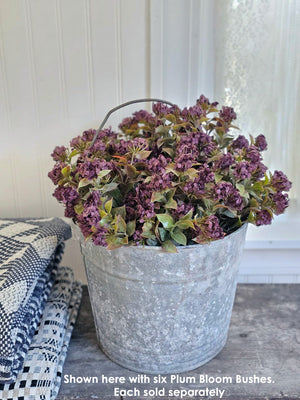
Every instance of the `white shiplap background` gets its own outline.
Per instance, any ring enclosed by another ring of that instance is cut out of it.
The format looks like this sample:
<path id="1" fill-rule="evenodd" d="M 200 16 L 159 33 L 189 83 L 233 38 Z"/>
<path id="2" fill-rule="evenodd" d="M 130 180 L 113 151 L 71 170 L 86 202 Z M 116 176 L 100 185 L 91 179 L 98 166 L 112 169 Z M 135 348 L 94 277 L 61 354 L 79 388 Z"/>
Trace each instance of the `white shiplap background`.
<path id="1" fill-rule="evenodd" d="M 148 96 L 165 98 L 180 105 L 191 104 L 203 93 L 212 99 L 218 99 L 215 84 L 215 27 L 213 23 L 216 4 L 214 0 L 21 0 L 0 0 L 0 133 L 1 137 L 0 154 L 0 215 L 6 217 L 24 217 L 63 216 L 63 209 L 51 195 L 54 187 L 46 175 L 53 165 L 50 155 L 56 145 L 66 144 L 85 129 L 98 127 L 106 112 L 116 105 L 128 100 Z M 283 243 L 281 234 L 270 240 L 262 235 L 257 240 L 255 228 L 249 235 L 240 280 L 244 282 L 300 282 L 299 249 L 299 236 L 291 237 L 288 242 Z M 85 279 L 78 243 L 71 240 L 67 246 L 64 262 L 74 266 L 78 278 Z M 117 113 L 110 121 L 114 127 L 120 118 L 136 108 Z M 278 250 L 286 265 L 273 263 L 274 256 L 278 260 Z M 276 233 L 282 229 L 279 222 Z"/>

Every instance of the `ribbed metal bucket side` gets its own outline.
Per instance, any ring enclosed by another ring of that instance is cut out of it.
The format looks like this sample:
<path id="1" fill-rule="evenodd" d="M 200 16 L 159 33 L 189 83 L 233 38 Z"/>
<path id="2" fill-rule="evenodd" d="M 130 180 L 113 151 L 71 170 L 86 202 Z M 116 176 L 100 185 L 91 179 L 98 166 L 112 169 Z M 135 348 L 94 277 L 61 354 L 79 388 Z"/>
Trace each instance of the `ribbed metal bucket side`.
<path id="1" fill-rule="evenodd" d="M 90 295 L 99 343 L 104 352 L 114 361 L 132 370 L 148 373 L 170 373 L 188 371 L 206 363 L 220 351 L 226 342 L 236 287 L 238 270 L 243 248 L 247 228 L 244 224 L 239 230 L 221 240 L 216 241 L 209 244 L 178 247 L 178 254 L 163 253 L 158 247 L 137 247 L 127 246 L 111 251 L 88 242 L 81 242 L 86 268 Z"/>

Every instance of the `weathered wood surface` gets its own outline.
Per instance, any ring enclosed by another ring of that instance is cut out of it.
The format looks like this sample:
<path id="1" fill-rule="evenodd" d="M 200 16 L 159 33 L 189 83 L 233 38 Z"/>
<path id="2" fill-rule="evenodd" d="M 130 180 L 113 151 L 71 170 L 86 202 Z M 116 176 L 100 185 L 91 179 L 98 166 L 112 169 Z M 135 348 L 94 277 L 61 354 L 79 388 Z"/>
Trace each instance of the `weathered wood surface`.
<path id="1" fill-rule="evenodd" d="M 179 374 L 179 379 L 195 377 L 196 383 L 170 383 L 170 376 L 166 377 L 169 383 L 153 384 L 154 376 L 149 375 L 151 383 L 129 384 L 129 377 L 137 377 L 138 374 L 121 367 L 109 360 L 98 347 L 87 288 L 84 288 L 82 304 L 69 349 L 63 372 L 62 383 L 58 400 L 122 399 L 119 395 L 114 396 L 114 388 L 129 389 L 136 387 L 142 395 L 134 397 L 124 397 L 124 399 L 173 399 L 181 397 L 168 397 L 168 389 L 214 389 L 218 388 L 225 391 L 222 399 L 239 400 L 259 400 L 300 399 L 300 285 L 281 285 L 239 285 L 237 291 L 227 344 L 220 354 L 207 364 L 193 371 L 183 374 Z M 246 377 L 271 377 L 273 383 L 245 384 L 239 384 L 234 381 L 237 374 Z M 234 383 L 199 383 L 199 375 L 207 375 L 211 377 L 232 377 Z M 98 377 L 98 383 L 63 383 L 66 375 L 77 377 Z M 108 377 L 126 377 L 126 384 L 101 383 L 102 374 Z M 144 396 L 144 390 L 155 389 L 160 390 L 165 388 L 165 396 Z M 203 397 L 191 396 L 183 397 L 188 398 L 218 399 L 221 397 L 212 395 Z"/>

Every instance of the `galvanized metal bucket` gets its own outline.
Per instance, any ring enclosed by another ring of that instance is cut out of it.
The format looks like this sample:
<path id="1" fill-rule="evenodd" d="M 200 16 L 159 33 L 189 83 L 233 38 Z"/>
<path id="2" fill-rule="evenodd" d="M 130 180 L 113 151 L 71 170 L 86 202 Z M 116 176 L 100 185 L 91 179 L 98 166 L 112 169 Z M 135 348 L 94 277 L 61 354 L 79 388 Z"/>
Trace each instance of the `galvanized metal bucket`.
<path id="1" fill-rule="evenodd" d="M 135 371 L 149 373 L 173 373 L 191 370 L 206 363 L 219 353 L 226 343 L 236 288 L 238 270 L 248 225 L 243 226 L 223 239 L 202 245 L 180 246 L 177 254 L 162 252 L 160 247 L 140 246 L 129 246 L 110 251 L 104 248 L 82 240 L 81 244 L 87 274 L 89 291 L 99 343 L 103 351 L 110 359 L 123 366 Z"/>

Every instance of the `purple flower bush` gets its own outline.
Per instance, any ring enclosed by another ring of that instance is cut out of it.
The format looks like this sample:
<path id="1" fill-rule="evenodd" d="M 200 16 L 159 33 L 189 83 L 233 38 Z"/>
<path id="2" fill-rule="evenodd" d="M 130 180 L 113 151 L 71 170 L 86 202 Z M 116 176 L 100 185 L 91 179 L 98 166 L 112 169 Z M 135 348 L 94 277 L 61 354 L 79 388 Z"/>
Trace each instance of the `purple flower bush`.
<path id="1" fill-rule="evenodd" d="M 91 144 L 97 130 L 89 130 L 71 140 L 69 148 L 57 145 L 52 154 L 55 164 L 48 176 L 56 186 L 53 196 L 65 206 L 65 215 L 78 224 L 85 238 L 90 238 L 95 244 L 112 249 L 125 245 L 150 245 L 161 246 L 165 251 L 176 252 L 176 246 L 208 242 L 220 239 L 234 231 L 247 222 L 260 226 L 270 224 L 274 215 L 282 214 L 288 205 L 288 193 L 291 183 L 283 172 L 277 170 L 272 174 L 262 162 L 262 152 L 268 148 L 264 135 L 246 138 L 242 135 L 234 137 L 231 132 L 235 127 L 232 123 L 237 117 L 232 107 L 217 108 L 218 102 L 211 103 L 203 94 L 193 107 L 181 109 L 176 106 L 170 107 L 161 103 L 154 103 L 152 113 L 142 110 L 134 113 L 132 117 L 125 118 L 119 126 L 119 134 L 107 128 L 99 132 L 96 142 Z"/>

